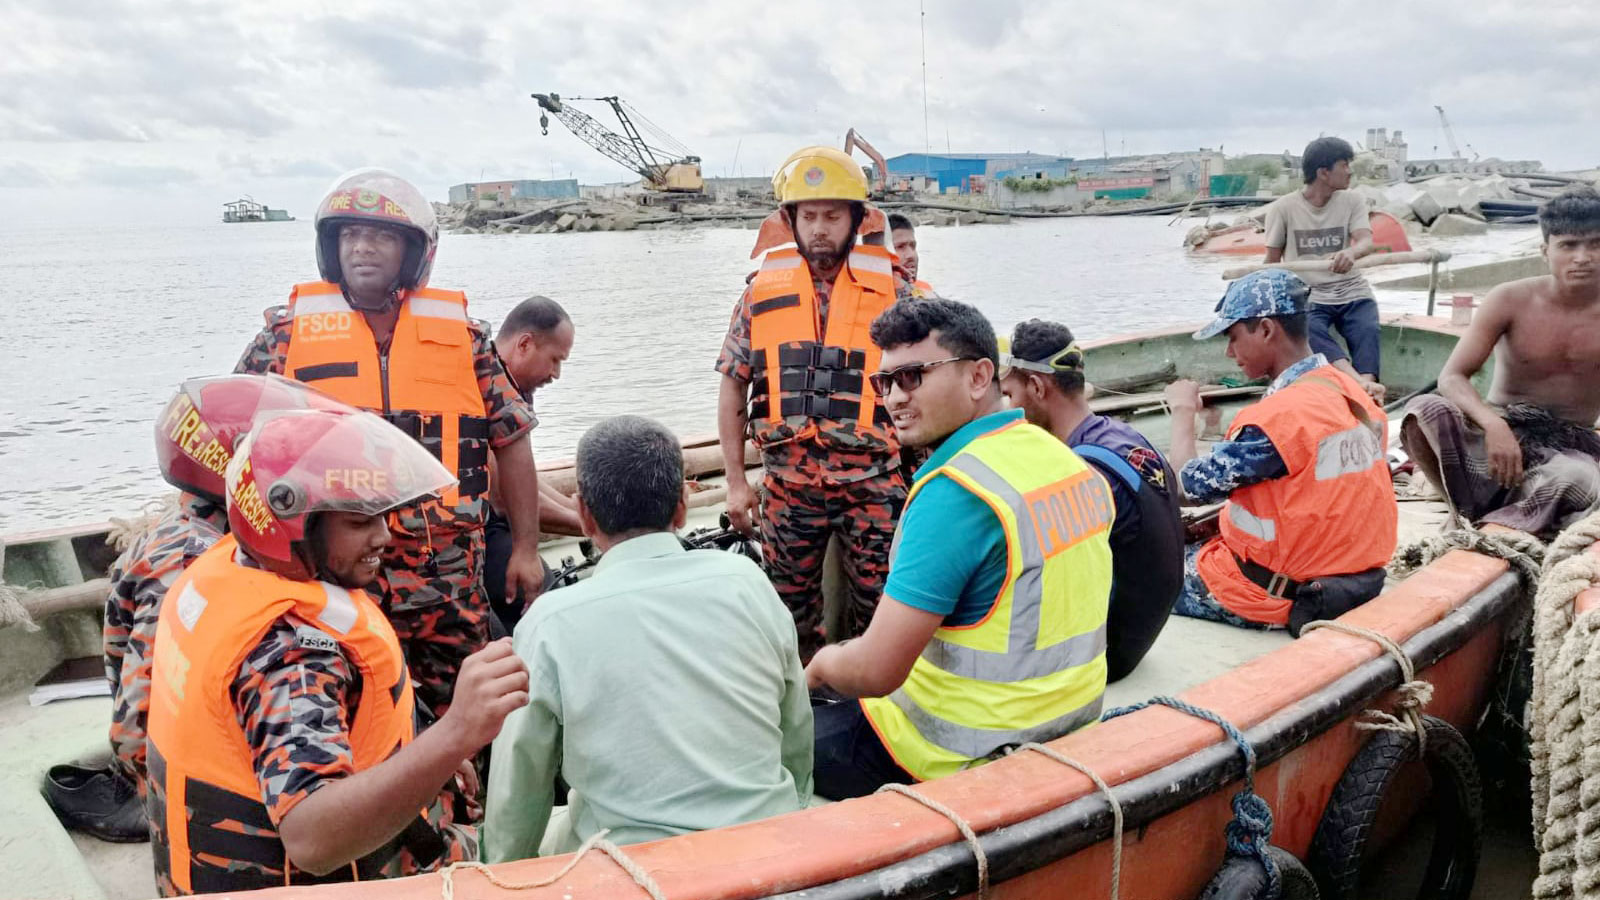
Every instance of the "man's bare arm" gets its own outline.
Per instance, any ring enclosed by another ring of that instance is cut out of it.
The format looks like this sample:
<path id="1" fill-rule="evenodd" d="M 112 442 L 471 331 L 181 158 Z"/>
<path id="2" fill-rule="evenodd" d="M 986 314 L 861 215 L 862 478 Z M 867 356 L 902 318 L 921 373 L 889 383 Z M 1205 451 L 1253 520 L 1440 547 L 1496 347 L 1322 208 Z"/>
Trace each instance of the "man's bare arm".
<path id="1" fill-rule="evenodd" d="M 1267 247 L 1264 259 L 1265 263 L 1269 264 L 1281 262 L 1283 258 L 1284 248 L 1280 247 Z"/>
<path id="2" fill-rule="evenodd" d="M 1504 486 L 1511 487 L 1522 479 L 1522 463 L 1520 445 L 1503 418 L 1480 397 L 1470 378 L 1479 372 L 1499 341 L 1511 327 L 1513 303 L 1505 286 L 1491 291 L 1444 365 L 1438 380 L 1438 393 L 1450 401 L 1483 430 L 1491 473 Z"/>
<path id="3" fill-rule="evenodd" d="M 748 392 L 748 383 L 724 374 L 719 390 L 718 403 L 718 437 L 728 483 L 728 498 L 726 506 L 731 525 L 742 533 L 754 532 L 754 492 L 750 489 L 745 474 L 745 436 L 747 424 L 746 400 Z"/>
<path id="4" fill-rule="evenodd" d="M 840 693 L 854 697 L 874 697 L 887 695 L 903 684 L 915 662 L 943 621 L 943 615 L 914 608 L 884 594 L 865 633 L 859 638 L 822 648 L 812 659 L 806 670 L 808 687 L 827 685 Z"/>
<path id="5" fill-rule="evenodd" d="M 1496 288 L 1486 297 L 1465 334 L 1461 337 L 1441 370 L 1438 380 L 1438 393 L 1453 403 L 1482 428 L 1503 422 L 1498 413 L 1481 398 L 1469 379 L 1479 372 L 1510 325 L 1509 305 L 1505 300 L 1502 289 Z"/>

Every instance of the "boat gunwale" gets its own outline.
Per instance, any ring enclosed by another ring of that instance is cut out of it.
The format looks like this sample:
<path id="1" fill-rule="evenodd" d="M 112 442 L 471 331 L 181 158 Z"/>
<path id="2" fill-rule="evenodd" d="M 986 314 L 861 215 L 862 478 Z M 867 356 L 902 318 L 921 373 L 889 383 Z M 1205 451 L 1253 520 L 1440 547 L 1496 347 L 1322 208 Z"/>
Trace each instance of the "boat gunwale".
<path id="1" fill-rule="evenodd" d="M 979 835 L 978 841 L 985 851 L 991 884 L 1025 875 L 1113 837 L 1114 818 L 1105 794 L 1094 791 L 1038 815 Z M 1258 772 L 1355 715 L 1402 683 L 1404 677 L 1395 658 L 1383 653 L 1312 694 L 1242 731 L 1256 752 Z M 1243 779 L 1245 762 L 1235 746 L 1225 738 L 1142 776 L 1109 786 L 1122 807 L 1124 835 Z M 771 896 L 776 900 L 852 900 L 898 896 L 962 896 L 977 891 L 976 860 L 968 843 L 958 840 L 918 855 L 850 878 Z M 1487 626 L 1511 612 L 1521 594 L 1519 577 L 1508 570 L 1435 623 L 1420 630 L 1400 644 L 1419 674 L 1467 645 Z"/>

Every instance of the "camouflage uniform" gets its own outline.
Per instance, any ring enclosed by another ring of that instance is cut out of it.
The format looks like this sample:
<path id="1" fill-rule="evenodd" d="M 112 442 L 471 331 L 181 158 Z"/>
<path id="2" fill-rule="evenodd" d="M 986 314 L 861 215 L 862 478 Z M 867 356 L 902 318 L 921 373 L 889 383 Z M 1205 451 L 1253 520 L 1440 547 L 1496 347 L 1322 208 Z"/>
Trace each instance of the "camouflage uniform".
<path id="1" fill-rule="evenodd" d="M 844 550 L 844 571 L 851 593 L 844 634 L 830 636 L 837 640 L 859 635 L 869 622 L 887 577 L 889 547 L 907 490 L 898 453 L 886 454 L 853 447 L 824 429 L 816 438 L 761 447 L 764 469 L 761 529 L 765 565 L 775 588 L 796 620 L 801 660 L 806 661 L 824 644 L 822 583 L 823 563 L 830 535 L 838 535 Z M 750 291 L 747 287 L 732 315 L 727 335 L 715 367 L 720 373 L 748 385 L 752 378 Z M 826 324 L 831 284 L 813 278 L 821 323 Z M 897 279 L 897 300 L 909 296 L 909 287 Z"/>
<path id="2" fill-rule="evenodd" d="M 227 525 L 224 510 L 195 495 L 183 494 L 183 506 L 168 513 L 135 538 L 110 569 L 111 591 L 107 598 L 104 617 L 103 654 L 107 677 L 110 683 L 113 709 L 110 737 L 115 764 L 128 781 L 141 786 L 146 778 L 146 729 L 149 708 L 151 656 L 162 599 L 173 582 L 201 554 L 220 538 Z"/>
<path id="3" fill-rule="evenodd" d="M 356 772 L 348 735 L 363 689 L 360 672 L 351 665 L 332 636 L 290 615 L 278 619 L 248 654 L 230 685 L 230 695 L 238 722 L 252 755 L 261 797 L 272 828 L 277 829 L 288 812 L 315 791 Z M 444 858 L 422 865 L 404 848 L 382 867 L 381 877 L 400 877 L 478 857 L 476 829 L 451 822 L 448 794 L 442 794 L 427 813 L 445 847 Z M 252 885 L 261 880 L 283 884 L 284 868 L 243 860 L 228 860 L 229 867 Z M 176 893 L 161 853 L 157 854 L 157 883 L 165 897 Z M 150 806 L 165 809 L 164 785 L 152 780 Z M 164 817 L 151 816 L 151 829 L 165 828 Z M 345 868 L 328 877 L 348 875 Z"/>
<path id="4" fill-rule="evenodd" d="M 455 679 L 463 660 L 488 642 L 490 606 L 482 585 L 484 546 L 482 524 L 468 530 L 449 524 L 436 503 L 402 509 L 390 518 L 395 533 L 379 577 L 380 600 L 401 642 L 420 702 L 436 720 L 448 707 Z M 495 355 L 488 325 L 472 319 L 473 361 L 490 429 L 490 444 L 497 449 L 518 440 L 538 423 L 529 405 L 518 391 Z M 236 373 L 284 374 L 293 321 L 284 306 L 267 311 L 268 322 L 235 366 Z M 486 497 L 475 504 L 487 509 Z"/>

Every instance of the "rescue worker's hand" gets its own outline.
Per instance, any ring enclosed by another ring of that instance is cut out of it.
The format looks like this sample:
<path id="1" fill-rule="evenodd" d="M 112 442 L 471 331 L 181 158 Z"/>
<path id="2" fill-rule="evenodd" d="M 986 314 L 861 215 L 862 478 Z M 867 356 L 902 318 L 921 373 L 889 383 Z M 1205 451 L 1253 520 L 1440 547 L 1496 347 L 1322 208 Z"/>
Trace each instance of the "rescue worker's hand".
<path id="1" fill-rule="evenodd" d="M 1355 256 L 1348 250 L 1341 250 L 1332 257 L 1330 263 L 1330 271 L 1337 274 L 1342 274 L 1351 271 L 1355 263 Z"/>
<path id="2" fill-rule="evenodd" d="M 729 480 L 726 507 L 730 525 L 738 532 L 747 536 L 755 533 L 756 529 L 755 517 L 756 507 L 756 499 L 755 492 L 741 472 Z"/>
<path id="3" fill-rule="evenodd" d="M 1509 426 L 1501 419 L 1484 430 L 1485 442 L 1491 474 L 1503 487 L 1512 488 L 1521 482 L 1523 476 L 1522 453 L 1519 442 Z"/>
<path id="4" fill-rule="evenodd" d="M 544 566 L 535 546 L 527 549 L 514 547 L 507 563 L 505 578 L 505 591 L 507 598 L 519 598 L 525 612 L 543 591 L 545 576 Z"/>
<path id="5" fill-rule="evenodd" d="M 1385 386 L 1370 376 L 1363 375 L 1360 379 L 1361 386 L 1375 402 L 1381 406 L 1385 403 L 1387 394 Z"/>
<path id="6" fill-rule="evenodd" d="M 1170 409 L 1175 413 L 1182 411 L 1192 413 L 1197 412 L 1201 405 L 1200 389 L 1198 383 L 1189 379 L 1180 379 L 1167 385 L 1164 391 L 1164 399 Z"/>
<path id="7" fill-rule="evenodd" d="M 529 671 L 513 650 L 511 638 L 504 638 L 492 642 L 463 660 L 450 705 L 438 726 L 448 726 L 445 732 L 458 738 L 469 756 L 491 742 L 497 735 L 506 716 L 529 703 Z"/>

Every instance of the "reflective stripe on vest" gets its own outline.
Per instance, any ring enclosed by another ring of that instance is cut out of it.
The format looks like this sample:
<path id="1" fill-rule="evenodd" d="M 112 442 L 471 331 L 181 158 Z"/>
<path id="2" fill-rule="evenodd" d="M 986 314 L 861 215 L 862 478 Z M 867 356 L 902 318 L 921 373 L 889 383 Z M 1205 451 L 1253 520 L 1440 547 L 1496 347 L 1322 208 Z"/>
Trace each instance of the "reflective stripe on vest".
<path id="1" fill-rule="evenodd" d="M 1294 581 L 1361 572 L 1387 564 L 1396 545 L 1398 512 L 1384 449 L 1387 445 L 1385 416 L 1353 378 L 1331 366 L 1320 366 L 1239 413 L 1230 427 L 1231 435 L 1248 426 L 1258 427 L 1274 445 L 1288 470 L 1287 475 L 1234 490 L 1219 521 L 1220 536 L 1199 549 L 1195 564 L 1202 579 L 1221 605 L 1250 622 L 1281 625 L 1287 623 L 1292 602 L 1269 593 L 1241 573 L 1236 558 L 1247 560 Z"/>
<path id="2" fill-rule="evenodd" d="M 164 814 L 151 836 L 163 877 L 181 892 L 251 889 L 268 885 L 322 881 L 286 866 L 287 854 L 262 802 L 252 752 L 233 707 L 229 689 L 241 665 L 270 625 L 287 615 L 312 624 L 331 638 L 361 677 L 362 690 L 348 736 L 357 772 L 378 765 L 412 737 L 414 700 L 398 638 L 375 602 L 362 591 L 351 591 L 320 581 L 297 582 L 238 563 L 236 540 L 228 535 L 196 560 L 171 588 L 173 602 L 164 603 L 158 620 L 151 685 L 148 737 L 150 746 L 152 807 Z M 333 878 L 368 877 L 388 861 L 373 855 L 334 873 Z M 278 871 L 282 875 L 264 876 L 261 870 Z"/>
<path id="3" fill-rule="evenodd" d="M 472 528 L 482 525 L 488 482 L 489 426 L 473 360 L 473 340 L 463 293 L 426 288 L 407 293 L 395 323 L 385 365 L 364 316 L 350 307 L 338 285 L 322 282 L 296 285 L 287 308 L 292 324 L 284 374 L 310 384 L 349 404 L 380 413 L 434 454 L 459 480 L 436 501 L 424 501 L 420 510 L 429 526 Z M 421 524 L 401 515 L 401 531 L 418 532 Z"/>
<path id="4" fill-rule="evenodd" d="M 920 779 L 938 777 L 979 762 L 1002 748 L 1031 740 L 1049 740 L 1096 720 L 1104 693 L 1107 601 L 1112 578 L 1108 537 L 1115 510 L 1104 478 L 1049 434 L 1020 420 L 977 437 L 940 468 L 919 478 L 907 500 L 908 509 L 932 477 L 945 476 L 980 498 L 993 510 L 1006 536 L 1008 569 L 1000 594 L 984 619 L 969 626 L 940 626 L 903 684 L 888 697 L 863 699 L 863 708 L 885 746 L 903 768 Z"/>
<path id="5" fill-rule="evenodd" d="M 891 256 L 881 247 L 859 246 L 853 249 L 830 289 L 826 323 L 822 321 L 820 305 L 808 265 L 793 247 L 769 252 L 750 287 L 751 377 L 748 417 L 750 436 L 760 446 L 810 439 L 825 431 L 831 438 L 852 447 L 891 452 L 899 446 L 867 375 L 877 370 L 881 352 L 867 335 L 872 321 L 896 300 Z"/>

